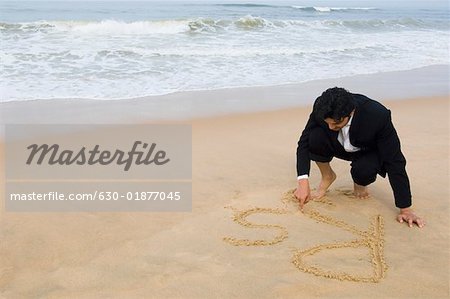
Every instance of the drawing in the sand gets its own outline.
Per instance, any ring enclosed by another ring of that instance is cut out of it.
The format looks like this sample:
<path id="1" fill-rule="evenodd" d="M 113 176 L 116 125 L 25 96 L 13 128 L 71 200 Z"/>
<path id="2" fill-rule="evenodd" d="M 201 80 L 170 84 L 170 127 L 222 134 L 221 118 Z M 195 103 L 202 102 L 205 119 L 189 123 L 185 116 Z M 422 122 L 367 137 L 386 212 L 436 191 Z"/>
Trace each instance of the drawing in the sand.
<path id="1" fill-rule="evenodd" d="M 381 215 L 373 217 L 370 228 L 364 231 L 341 220 L 322 214 L 316 210 L 312 209 L 305 209 L 302 214 L 316 221 L 331 225 L 347 231 L 357 236 L 355 240 L 337 242 L 322 244 L 306 249 L 295 249 L 292 262 L 298 269 L 304 272 L 327 278 L 359 282 L 378 282 L 384 277 L 387 270 L 387 266 L 384 259 L 383 247 L 384 243 L 384 234 L 383 219 Z M 329 271 L 307 263 L 306 259 L 322 251 L 345 248 L 358 248 L 361 247 L 367 247 L 370 253 L 372 268 L 372 275 L 366 276 L 343 272 Z M 230 237 L 224 237 L 223 240 L 228 243 L 235 246 L 271 246 L 283 242 L 288 236 L 288 231 L 286 227 L 275 224 L 258 224 L 250 222 L 246 218 L 251 215 L 256 214 L 273 214 L 278 215 L 295 213 L 287 209 L 273 208 L 256 208 L 242 210 L 242 211 L 232 208 L 234 212 L 233 221 L 248 228 L 273 229 L 279 232 L 273 239 L 266 240 L 262 239 L 257 240 L 241 239 Z M 282 201 L 285 206 L 290 202 L 298 203 L 293 193 L 295 189 L 283 194 Z M 333 205 L 325 196 L 316 202 L 318 202 L 329 205 Z"/>

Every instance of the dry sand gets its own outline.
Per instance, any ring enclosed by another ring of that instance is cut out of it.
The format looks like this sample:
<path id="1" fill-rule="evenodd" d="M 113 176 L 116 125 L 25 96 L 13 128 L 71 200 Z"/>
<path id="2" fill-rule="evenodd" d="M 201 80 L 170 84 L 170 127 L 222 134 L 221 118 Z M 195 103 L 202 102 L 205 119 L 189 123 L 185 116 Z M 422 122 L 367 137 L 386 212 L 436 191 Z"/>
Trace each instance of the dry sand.
<path id="1" fill-rule="evenodd" d="M 296 144 L 311 107 L 192 120 L 193 136 L 193 210 L 189 213 L 9 213 L 2 210 L 0 221 L 0 297 L 5 298 L 449 298 L 449 98 L 443 97 L 384 102 L 393 111 L 393 119 L 402 142 L 403 151 L 408 161 L 407 170 L 411 181 L 414 209 L 427 220 L 427 226 L 420 230 L 395 221 L 397 211 L 388 181 L 380 177 L 370 188 L 372 196 L 369 200 L 358 200 L 345 194 L 352 185 L 347 162 L 335 160 L 331 163 L 339 177 L 324 200 L 308 204 L 301 214 L 287 192 L 296 186 L 295 155 Z M 317 185 L 319 178 L 317 168 L 313 165 L 311 183 Z"/>

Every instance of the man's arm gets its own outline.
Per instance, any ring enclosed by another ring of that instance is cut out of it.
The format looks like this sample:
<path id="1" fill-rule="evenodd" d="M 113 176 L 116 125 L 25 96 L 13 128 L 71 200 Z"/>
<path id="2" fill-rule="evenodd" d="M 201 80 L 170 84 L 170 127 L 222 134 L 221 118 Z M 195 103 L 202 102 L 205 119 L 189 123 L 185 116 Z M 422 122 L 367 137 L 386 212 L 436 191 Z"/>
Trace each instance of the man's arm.
<path id="1" fill-rule="evenodd" d="M 308 121 L 302 133 L 298 142 L 297 150 L 296 154 L 297 160 L 297 188 L 294 194 L 299 200 L 300 205 L 300 209 L 303 209 L 304 204 L 306 204 L 310 199 L 310 193 L 309 176 L 310 168 L 309 143 L 309 136 L 311 129 L 317 125 L 314 118 L 313 113 L 311 113 L 309 117 Z"/>
<path id="2" fill-rule="evenodd" d="M 400 210 L 397 220 L 402 223 L 404 221 L 408 222 L 410 228 L 415 222 L 419 227 L 423 227 L 424 221 L 413 213 L 410 207 L 412 203 L 411 198 L 411 194 L 410 183 L 406 171 L 406 160 L 401 151 L 400 141 L 392 122 L 390 110 L 388 112 L 383 127 L 377 136 L 377 145 L 380 155 L 380 157 L 389 177 L 389 181 L 393 191 L 395 200 L 395 204 Z"/>
<path id="3" fill-rule="evenodd" d="M 309 136 L 311 129 L 317 126 L 313 113 L 312 112 L 309 117 L 308 121 L 299 139 L 297 149 L 296 155 L 297 159 L 297 176 L 301 176 L 305 175 L 309 176 L 311 161 L 310 163 L 309 148 Z"/>
<path id="4" fill-rule="evenodd" d="M 389 110 L 381 130 L 377 135 L 377 145 L 381 161 L 387 172 L 389 177 L 389 181 L 393 191 L 395 200 L 395 205 L 399 208 L 406 208 L 411 206 L 411 196 L 410 185 L 406 170 L 406 160 L 401 151 L 400 141 L 391 119 L 391 114 Z"/>

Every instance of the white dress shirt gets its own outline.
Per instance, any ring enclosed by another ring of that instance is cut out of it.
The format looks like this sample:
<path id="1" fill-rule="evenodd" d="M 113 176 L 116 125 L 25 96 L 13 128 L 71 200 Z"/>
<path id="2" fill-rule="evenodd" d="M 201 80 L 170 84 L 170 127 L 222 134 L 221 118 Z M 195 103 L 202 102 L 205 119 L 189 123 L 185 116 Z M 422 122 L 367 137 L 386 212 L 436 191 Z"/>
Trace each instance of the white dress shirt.
<path id="1" fill-rule="evenodd" d="M 350 142 L 350 138 L 349 133 L 351 122 L 352 122 L 353 114 L 352 114 L 347 124 L 340 130 L 339 129 L 338 140 L 344 148 L 346 152 L 355 152 L 360 150 L 360 148 L 353 146 Z"/>

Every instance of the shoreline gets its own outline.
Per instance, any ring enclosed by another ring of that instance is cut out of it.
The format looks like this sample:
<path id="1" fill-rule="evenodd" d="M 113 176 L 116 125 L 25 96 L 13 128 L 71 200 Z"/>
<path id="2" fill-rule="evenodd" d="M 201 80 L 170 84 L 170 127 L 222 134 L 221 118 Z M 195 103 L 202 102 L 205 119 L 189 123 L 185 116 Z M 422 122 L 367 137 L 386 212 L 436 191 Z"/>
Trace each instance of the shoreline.
<path id="1" fill-rule="evenodd" d="M 177 94 L 189 93 L 216 92 L 238 89 L 241 90 L 251 88 L 273 88 L 294 87 L 315 82 L 326 81 L 334 81 L 342 79 L 349 79 L 367 76 L 379 76 L 385 74 L 403 73 L 421 71 L 426 71 L 435 69 L 440 71 L 440 69 L 444 70 L 445 67 L 450 68 L 450 64 L 433 64 L 409 69 L 389 71 L 381 71 L 373 73 L 348 75 L 347 76 L 328 78 L 316 79 L 305 81 L 274 84 L 253 85 L 243 86 L 229 86 L 225 87 L 192 89 L 156 94 L 151 94 L 142 96 L 138 96 L 121 98 L 114 98 L 110 99 L 106 98 L 91 98 L 87 97 L 81 98 L 74 97 L 56 98 L 35 98 L 16 100 L 5 100 L 1 103 L 27 102 L 40 101 L 91 101 L 130 101 L 148 99 L 170 96 Z M 446 72 L 450 75 L 450 69 Z"/>
<path id="2" fill-rule="evenodd" d="M 231 88 L 179 92 L 158 96 L 152 96 L 123 100 L 52 99 L 48 100 L 11 101 L 0 103 L 0 124 L 35 123 L 130 123 L 146 121 L 185 120 L 193 118 L 226 115 L 240 113 L 268 111 L 286 108 L 301 107 L 309 105 L 327 88 L 335 86 L 343 87 L 354 93 L 362 93 L 378 101 L 393 100 L 422 97 L 446 96 L 450 94 L 448 82 L 450 78 L 450 65 L 436 65 L 405 71 L 400 71 L 361 75 L 332 79 L 315 80 L 302 83 L 294 83 L 281 85 Z"/>

